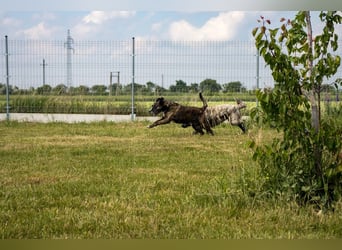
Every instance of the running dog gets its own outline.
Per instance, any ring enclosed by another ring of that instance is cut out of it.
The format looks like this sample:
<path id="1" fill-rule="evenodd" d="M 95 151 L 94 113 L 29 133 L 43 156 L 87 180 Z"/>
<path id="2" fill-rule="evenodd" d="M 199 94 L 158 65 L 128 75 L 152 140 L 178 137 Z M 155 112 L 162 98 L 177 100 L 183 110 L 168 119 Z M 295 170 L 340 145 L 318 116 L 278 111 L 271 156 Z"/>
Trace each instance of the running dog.
<path id="1" fill-rule="evenodd" d="M 156 121 L 152 124 L 147 127 L 152 128 L 156 126 L 170 123 L 172 121 L 176 123 L 187 124 L 191 125 L 194 129 L 195 133 L 204 134 L 203 129 L 204 127 L 208 134 L 214 135 L 209 123 L 205 119 L 205 111 L 208 106 L 206 100 L 203 98 L 202 93 L 199 93 L 199 97 L 203 103 L 203 107 L 198 107 L 184 106 L 172 101 L 169 101 L 163 98 L 164 97 L 157 98 L 150 111 L 154 115 L 164 112 L 162 118 Z"/>
<path id="2" fill-rule="evenodd" d="M 246 104 L 240 100 L 236 100 L 237 104 L 235 105 L 225 104 L 213 106 L 209 106 L 205 111 L 205 119 L 208 124 L 212 128 L 226 121 L 230 122 L 230 124 L 234 126 L 238 126 L 243 132 L 244 133 L 246 132 L 246 128 L 242 120 L 242 116 L 241 115 L 240 110 L 246 107 Z M 191 125 L 190 123 L 184 123 L 181 127 L 185 128 Z"/>

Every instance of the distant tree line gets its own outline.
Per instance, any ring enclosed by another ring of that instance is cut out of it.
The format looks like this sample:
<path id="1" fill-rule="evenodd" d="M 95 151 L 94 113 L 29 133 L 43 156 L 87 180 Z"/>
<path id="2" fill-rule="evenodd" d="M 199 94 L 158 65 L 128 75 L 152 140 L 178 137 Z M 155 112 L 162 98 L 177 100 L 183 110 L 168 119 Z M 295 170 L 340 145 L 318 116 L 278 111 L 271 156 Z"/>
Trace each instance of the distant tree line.
<path id="1" fill-rule="evenodd" d="M 226 93 L 231 93 L 246 92 L 247 90 L 245 86 L 239 81 L 234 81 L 220 85 L 215 79 L 206 79 L 199 83 L 191 83 L 189 86 L 184 80 L 176 80 L 175 85 L 170 85 L 168 89 L 166 89 L 150 81 L 145 84 L 134 83 L 134 90 L 136 94 L 153 94 L 176 93 L 196 93 L 200 91 L 209 94 L 217 93 L 221 92 Z M 81 85 L 77 87 L 68 87 L 64 84 L 60 84 L 53 87 L 48 84 L 35 88 L 32 87 L 28 89 L 21 89 L 16 86 L 9 85 L 9 94 L 26 94 L 49 95 L 124 95 L 131 94 L 132 84 L 123 85 L 113 84 L 112 86 L 102 85 L 94 85 L 90 87 L 89 86 Z M 334 86 L 326 84 L 321 86 L 327 92 L 332 92 L 336 91 Z M 0 94 L 6 94 L 6 85 L 1 83 L 0 84 Z"/>

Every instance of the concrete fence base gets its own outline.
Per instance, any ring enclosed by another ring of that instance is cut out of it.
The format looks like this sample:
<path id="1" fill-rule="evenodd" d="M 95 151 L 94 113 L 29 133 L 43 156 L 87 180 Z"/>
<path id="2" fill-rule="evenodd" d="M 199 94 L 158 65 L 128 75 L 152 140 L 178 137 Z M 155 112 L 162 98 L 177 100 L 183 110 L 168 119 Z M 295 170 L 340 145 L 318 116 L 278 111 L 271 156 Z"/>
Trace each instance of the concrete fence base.
<path id="1" fill-rule="evenodd" d="M 10 113 L 9 120 L 13 121 L 26 122 L 39 122 L 43 123 L 56 122 L 75 123 L 82 122 L 87 122 L 85 123 L 94 122 L 106 121 L 113 122 L 128 122 L 132 121 L 132 114 L 126 115 L 116 115 L 94 114 L 53 114 L 31 113 Z M 159 118 L 157 117 L 142 117 L 134 116 L 134 121 L 148 121 L 153 122 Z M 0 121 L 6 120 L 7 118 L 5 113 L 0 113 Z"/>

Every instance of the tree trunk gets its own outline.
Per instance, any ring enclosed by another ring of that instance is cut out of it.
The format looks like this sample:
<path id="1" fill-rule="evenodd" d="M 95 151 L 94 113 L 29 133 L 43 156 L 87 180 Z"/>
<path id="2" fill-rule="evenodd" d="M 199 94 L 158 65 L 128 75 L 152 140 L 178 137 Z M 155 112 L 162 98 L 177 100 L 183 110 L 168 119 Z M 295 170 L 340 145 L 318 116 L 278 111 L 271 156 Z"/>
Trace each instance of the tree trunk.
<path id="1" fill-rule="evenodd" d="M 316 136 L 317 136 L 320 130 L 320 92 L 319 94 L 320 88 L 317 88 L 312 76 L 313 62 L 313 49 L 312 28 L 311 23 L 310 12 L 306 10 L 305 14 L 307 26 L 307 35 L 309 48 L 307 66 L 309 70 L 308 72 L 308 76 L 311 82 L 311 89 L 307 92 L 311 107 L 312 126 L 315 132 Z M 314 160 L 316 175 L 318 178 L 322 178 L 322 150 L 318 140 L 315 140 L 314 151 Z"/>

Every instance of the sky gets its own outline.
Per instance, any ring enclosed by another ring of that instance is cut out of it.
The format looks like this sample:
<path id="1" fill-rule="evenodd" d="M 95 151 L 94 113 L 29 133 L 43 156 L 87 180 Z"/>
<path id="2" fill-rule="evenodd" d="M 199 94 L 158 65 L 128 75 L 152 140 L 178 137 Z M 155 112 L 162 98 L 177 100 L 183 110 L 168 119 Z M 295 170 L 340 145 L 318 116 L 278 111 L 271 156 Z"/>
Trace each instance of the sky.
<path id="1" fill-rule="evenodd" d="M 111 0 L 61 0 L 57 1 L 43 0 L 12 0 L 3 2 L 0 12 L 0 37 L 7 37 L 12 40 L 62 41 L 62 49 L 69 29 L 74 41 L 130 41 L 133 36 L 138 41 L 169 41 L 173 42 L 188 41 L 217 41 L 221 42 L 238 41 L 253 41 L 252 30 L 260 24 L 256 21 L 262 16 L 272 21 L 272 25 L 279 26 L 281 18 L 292 19 L 298 10 L 308 8 L 312 9 L 312 22 L 314 33 L 319 32 L 322 26 L 317 17 L 317 11 L 329 6 L 330 1 L 319 1 L 314 7 L 311 0 L 288 0 L 284 2 L 276 0 L 241 0 L 237 1 L 225 0 L 174 0 L 170 1 L 150 0 Z M 36 59 L 32 57 L 26 62 L 31 67 L 30 71 L 40 79 L 41 69 L 41 55 Z M 23 73 L 23 67 L 14 66 L 12 70 L 13 74 L 12 79 L 18 85 L 30 78 Z M 51 78 L 53 74 L 65 79 L 65 67 L 61 66 L 60 71 L 53 72 L 53 60 L 61 60 L 56 58 L 48 59 L 47 73 Z M 100 73 L 103 80 L 93 79 L 90 84 L 107 81 L 109 71 L 113 68 L 113 61 L 109 61 L 110 66 Z M 178 75 L 182 68 L 174 68 L 175 73 L 170 71 L 168 85 L 172 84 L 178 77 L 185 77 L 188 73 Z M 159 82 L 162 74 L 167 82 L 167 71 L 170 65 L 157 72 L 148 72 L 149 78 L 153 73 Z M 74 77 L 89 74 L 83 77 L 89 79 L 93 73 L 77 70 L 75 61 L 74 66 Z M 125 75 L 124 70 L 115 65 L 115 70 L 122 70 L 122 80 L 126 76 L 126 82 L 130 81 L 131 73 L 127 67 Z M 200 74 L 200 78 L 212 76 L 212 72 Z M 196 69 L 200 72 L 205 72 L 209 64 L 203 64 L 203 69 Z M 342 34 L 342 24 L 336 28 L 338 34 Z M 156 59 L 163 62 L 171 59 L 166 57 Z M 190 77 L 188 81 L 199 81 L 201 78 L 196 79 Z M 21 79 L 16 78 L 15 72 L 22 77 Z M 54 80 L 56 84 L 65 80 Z M 330 9 L 342 9 L 338 7 L 334 6 Z M 32 78 L 31 82 L 37 82 L 36 78 Z M 150 79 L 140 79 L 142 83 Z M 245 71 L 244 65 L 239 71 Z M 86 60 L 84 54 L 82 65 Z M 197 65 L 197 62 L 193 61 L 193 65 Z M 79 47 L 76 53 L 80 53 Z M 195 70 L 193 74 L 199 74 Z M 77 80 L 78 83 L 85 80 Z M 211 67 L 214 73 L 215 68 Z M 217 62 L 218 67 L 221 62 Z M 253 66 L 251 71 L 255 71 Z M 222 78 L 227 78 L 225 74 Z"/>
<path id="2" fill-rule="evenodd" d="M 280 17 L 293 18 L 295 12 L 288 11 L 284 12 L 260 11 L 204 11 L 194 12 L 172 11 L 100 11 L 96 10 L 86 11 L 74 11 L 11 11 L 3 12 L 0 16 L 0 29 L 3 36 L 7 34 L 10 39 L 27 39 L 44 40 L 48 39 L 61 40 L 65 39 L 68 28 L 75 40 L 122 40 L 129 39 L 134 36 L 138 39 L 147 40 L 217 40 L 221 41 L 238 40 L 252 40 L 251 30 L 258 25 L 257 19 L 262 15 L 279 23 Z"/>
<path id="3" fill-rule="evenodd" d="M 308 0 L 295 1 L 289 0 L 285 2 L 270 0 L 241 0 L 237 1 L 225 0 L 182 0 L 163 1 L 157 0 L 114 0 L 110 1 L 100 0 L 93 1 L 89 0 L 61 0 L 57 1 L 43 0 L 12 0 L 3 2 L 0 12 L 0 35 L 7 36 L 12 39 L 53 39 L 58 40 L 65 39 L 68 29 L 75 40 L 117 40 L 128 39 L 133 36 L 138 39 L 149 40 L 217 40 L 221 41 L 238 40 L 252 40 L 251 30 L 258 25 L 257 20 L 261 15 L 269 19 L 274 23 L 279 23 L 280 18 L 293 18 L 297 10 L 311 6 L 311 10 L 316 10 L 323 6 L 329 6 L 330 1 L 320 1 L 314 5 Z M 314 28 L 318 26 L 318 20 L 314 17 L 313 22 Z"/>
<path id="4" fill-rule="evenodd" d="M 253 29 L 259 25 L 257 21 L 261 15 L 270 20 L 274 25 L 280 27 L 280 18 L 293 19 L 297 11 L 244 11 L 228 10 L 200 11 L 177 11 L 171 10 L 155 11 L 111 10 L 113 11 L 91 10 L 65 10 L 21 11 L 6 11 L 0 12 L 0 29 L 2 38 L 6 35 L 11 39 L 56 40 L 65 40 L 69 29 L 74 40 L 126 40 L 134 37 L 138 40 L 162 40 L 181 41 L 185 40 L 198 41 L 231 41 L 238 40 L 242 41 L 253 40 L 251 33 Z M 312 11 L 312 21 L 314 33 L 320 32 L 322 25 L 318 19 L 318 12 Z M 338 25 L 336 30 L 342 34 L 342 25 Z"/>

